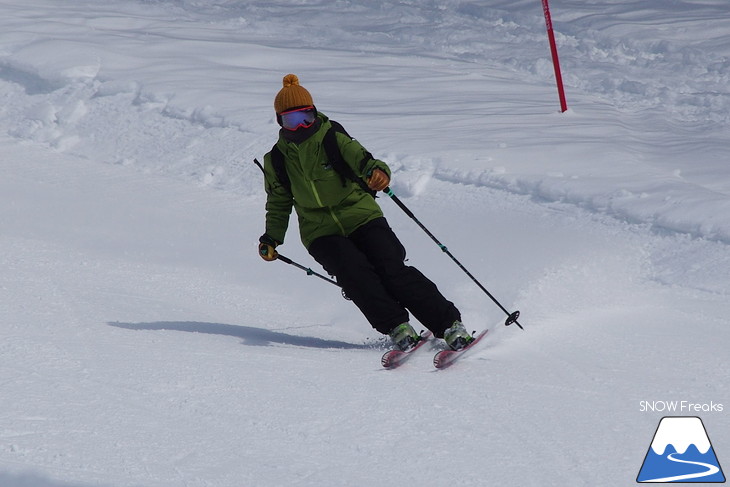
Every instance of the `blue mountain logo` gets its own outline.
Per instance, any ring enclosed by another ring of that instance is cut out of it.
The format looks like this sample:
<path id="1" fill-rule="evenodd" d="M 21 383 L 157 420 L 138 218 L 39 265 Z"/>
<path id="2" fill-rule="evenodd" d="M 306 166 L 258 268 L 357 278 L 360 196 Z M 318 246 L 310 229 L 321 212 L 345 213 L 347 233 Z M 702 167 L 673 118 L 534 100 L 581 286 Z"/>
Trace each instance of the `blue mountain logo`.
<path id="1" fill-rule="evenodd" d="M 637 478 L 637 483 L 669 483 L 674 482 L 689 483 L 693 482 L 712 483 L 724 483 L 726 480 L 706 431 L 704 425 L 699 417 L 663 417 L 660 422 Z"/>

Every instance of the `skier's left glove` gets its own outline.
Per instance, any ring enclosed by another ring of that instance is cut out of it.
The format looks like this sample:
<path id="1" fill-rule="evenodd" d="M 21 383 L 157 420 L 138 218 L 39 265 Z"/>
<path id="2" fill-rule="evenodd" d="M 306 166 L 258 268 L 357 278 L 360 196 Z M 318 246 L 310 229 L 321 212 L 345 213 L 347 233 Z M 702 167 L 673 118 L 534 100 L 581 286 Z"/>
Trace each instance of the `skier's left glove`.
<path id="1" fill-rule="evenodd" d="M 385 189 L 390 184 L 390 179 L 386 172 L 380 169 L 376 168 L 372 172 L 370 176 L 367 181 L 368 186 L 371 190 L 376 191 L 381 191 Z"/>
<path id="2" fill-rule="evenodd" d="M 267 234 L 263 234 L 259 240 L 258 251 L 260 256 L 266 261 L 272 261 L 277 259 L 278 255 L 275 248 L 279 243 Z"/>

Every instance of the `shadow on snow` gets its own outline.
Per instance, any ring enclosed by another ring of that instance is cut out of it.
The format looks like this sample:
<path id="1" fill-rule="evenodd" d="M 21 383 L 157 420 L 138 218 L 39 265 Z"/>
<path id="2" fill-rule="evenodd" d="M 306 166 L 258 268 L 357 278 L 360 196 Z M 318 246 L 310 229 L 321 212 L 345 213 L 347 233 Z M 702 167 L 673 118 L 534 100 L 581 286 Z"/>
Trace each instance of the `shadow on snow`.
<path id="1" fill-rule="evenodd" d="M 109 322 L 108 325 L 120 328 L 139 331 L 153 331 L 166 330 L 230 336 L 242 339 L 245 345 L 254 346 L 269 346 L 273 344 L 281 344 L 312 348 L 327 349 L 368 349 L 373 347 L 363 344 L 355 344 L 339 341 L 311 337 L 292 335 L 286 333 L 259 328 L 216 323 L 196 322 L 168 322 L 133 323 Z"/>
<path id="2" fill-rule="evenodd" d="M 80 484 L 75 482 L 71 483 L 53 480 L 51 479 L 36 473 L 22 473 L 18 474 L 4 473 L 0 472 L 0 485 L 11 487 L 92 487 L 92 484 Z M 93 484 L 99 487 L 98 484 Z"/>

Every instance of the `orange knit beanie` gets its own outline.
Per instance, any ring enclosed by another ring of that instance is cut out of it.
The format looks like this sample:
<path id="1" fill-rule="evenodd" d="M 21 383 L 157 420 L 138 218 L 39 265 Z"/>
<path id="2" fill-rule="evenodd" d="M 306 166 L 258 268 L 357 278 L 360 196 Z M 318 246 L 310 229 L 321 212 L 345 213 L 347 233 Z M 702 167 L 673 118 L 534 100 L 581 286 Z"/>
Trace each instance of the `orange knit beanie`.
<path id="1" fill-rule="evenodd" d="M 311 95 L 306 89 L 299 85 L 299 80 L 297 76 L 293 74 L 287 74 L 283 79 L 283 87 L 276 96 L 274 102 L 274 107 L 277 114 L 279 114 L 290 109 L 300 107 L 313 105 L 313 100 Z"/>

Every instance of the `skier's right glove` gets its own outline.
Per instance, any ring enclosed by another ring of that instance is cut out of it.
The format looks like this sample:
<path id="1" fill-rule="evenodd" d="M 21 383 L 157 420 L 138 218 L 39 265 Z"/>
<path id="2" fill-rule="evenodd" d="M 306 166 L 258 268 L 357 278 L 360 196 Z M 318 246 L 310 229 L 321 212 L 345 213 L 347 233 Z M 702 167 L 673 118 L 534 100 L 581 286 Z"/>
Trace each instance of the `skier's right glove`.
<path id="1" fill-rule="evenodd" d="M 390 179 L 386 172 L 378 168 L 375 168 L 370 175 L 367 181 L 367 184 L 370 189 L 374 191 L 381 191 L 385 189 L 389 185 Z"/>
<path id="2" fill-rule="evenodd" d="M 266 233 L 260 237 L 259 242 L 258 251 L 260 256 L 266 261 L 272 261 L 277 259 L 278 255 L 275 248 L 279 243 L 268 235 Z"/>

